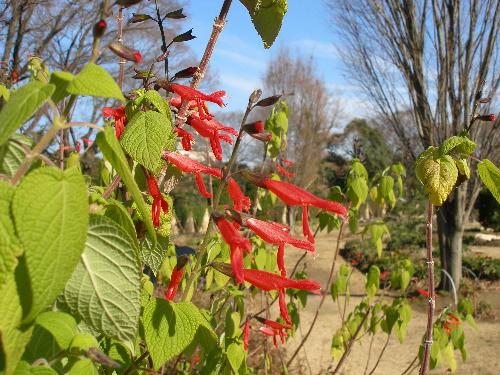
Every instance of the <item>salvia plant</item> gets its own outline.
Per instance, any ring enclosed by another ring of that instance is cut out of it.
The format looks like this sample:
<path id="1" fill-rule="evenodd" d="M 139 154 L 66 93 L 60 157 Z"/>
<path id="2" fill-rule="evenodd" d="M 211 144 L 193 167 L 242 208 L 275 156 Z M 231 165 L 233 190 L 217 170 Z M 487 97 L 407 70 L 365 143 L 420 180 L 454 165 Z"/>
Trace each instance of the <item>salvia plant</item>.
<path id="1" fill-rule="evenodd" d="M 210 103 L 223 107 L 225 91 L 206 93 L 198 90 L 232 1 L 224 0 L 199 67 L 187 67 L 171 75 L 168 62 L 171 45 L 193 39 L 192 29 L 167 41 L 163 23 L 185 17 L 181 8 L 163 14 L 156 4 L 151 14 L 134 14 L 130 23 L 157 22 L 161 37 L 159 55 L 146 71 L 134 70 L 139 87 L 123 94 L 124 63 L 141 64 L 143 55 L 120 42 L 100 45 L 113 7 L 117 7 L 120 23 L 123 10 L 141 1 L 102 2 L 101 18 L 95 22 L 92 57 L 77 74 L 49 70 L 37 56 L 30 57 L 28 83 L 15 85 L 15 79 L 0 87 L 1 102 L 0 123 L 0 272 L 0 371 L 5 374 L 36 373 L 106 374 L 159 373 L 246 374 L 277 367 L 285 373 L 310 335 L 325 300 L 331 296 L 339 308 L 342 323 L 332 338 L 333 373 L 337 373 L 350 355 L 352 346 L 364 336 L 386 335 L 386 345 L 366 363 L 365 373 L 374 373 L 393 334 L 403 343 L 412 313 L 406 293 L 414 271 L 409 259 L 399 262 L 390 276 L 373 265 L 366 276 L 365 297 L 348 313 L 352 269 L 345 264 L 336 269 L 341 238 L 346 228 L 360 237 L 380 256 L 390 232 L 381 213 L 395 207 L 404 190 L 405 168 L 399 162 L 370 177 L 360 160 L 353 159 L 344 189 L 334 186 L 325 199 L 288 182 L 294 175 L 293 162 L 285 158 L 288 126 L 288 107 L 278 92 L 262 99 L 260 89 L 252 92 L 238 130 L 220 123 L 211 113 Z M 419 292 L 429 298 L 429 323 L 421 344 L 404 374 L 420 364 L 422 374 L 445 358 L 450 369 L 456 369 L 455 349 L 466 359 L 463 322 L 474 325 L 472 306 L 466 299 L 434 316 L 432 241 L 432 207 L 441 205 L 455 185 L 469 176 L 474 143 L 465 132 L 423 152 L 416 162 L 416 173 L 429 197 L 428 242 L 429 290 Z M 201 196 L 208 198 L 211 212 L 208 229 L 195 249 L 169 242 L 173 216 L 173 200 L 169 194 L 186 175 L 192 175 Z M 267 49 L 273 44 L 287 9 L 287 0 L 270 1 L 242 0 Z M 318 230 L 334 231 L 339 230 L 326 286 L 308 277 L 304 257 L 315 252 L 315 237 Z M 268 342 L 277 347 L 286 343 L 300 325 L 300 313 L 311 292 L 321 299 L 311 323 L 287 361 L 274 362 Z M 103 126 L 88 122 L 74 122 L 71 118 L 79 98 L 88 96 L 112 100 L 117 104 L 102 108 Z M 238 170 L 235 162 L 243 137 L 251 137 L 262 146 L 263 163 L 252 170 Z M 290 228 L 265 217 L 279 204 L 298 207 L 302 218 L 302 236 L 293 234 Z M 102 157 L 98 182 L 82 172 L 79 156 L 95 143 Z M 16 132 L 39 110 L 46 111 L 51 123 L 33 140 Z M 477 170 L 486 185 L 499 201 L 499 170 L 487 160 L 478 161 Z M 96 61 L 103 48 L 109 48 L 121 61 L 118 82 Z M 196 135 L 206 140 L 217 163 L 197 159 L 191 151 Z M 97 130 L 95 139 L 83 137 L 65 145 L 66 134 L 79 126 Z M 248 123 L 249 114 L 257 107 L 272 107 L 269 118 Z M 286 269 L 285 260 L 287 251 L 304 252 L 293 269 Z M 369 207 L 378 214 L 359 229 L 361 207 Z M 255 196 L 249 197 L 241 187 L 242 180 L 257 187 Z M 265 303 L 259 312 L 246 303 L 259 295 Z M 232 145 L 229 160 L 222 165 L 223 144 Z M 384 298 L 390 286 L 399 294 L 394 298 Z M 262 361 L 249 363 L 258 350 Z M 472 120 L 492 120 L 477 114 Z M 254 344 L 266 338 L 264 346 Z M 313 231 L 310 222 L 319 223 Z"/>

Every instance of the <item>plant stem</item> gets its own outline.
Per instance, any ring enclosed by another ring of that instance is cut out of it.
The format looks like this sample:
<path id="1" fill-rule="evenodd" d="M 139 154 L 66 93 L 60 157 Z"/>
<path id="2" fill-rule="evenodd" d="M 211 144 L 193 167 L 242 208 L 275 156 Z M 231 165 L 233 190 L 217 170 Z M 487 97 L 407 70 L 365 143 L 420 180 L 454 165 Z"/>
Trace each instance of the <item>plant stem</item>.
<path id="1" fill-rule="evenodd" d="M 149 353 L 147 350 L 139 356 L 135 361 L 131 363 L 129 367 L 121 374 L 123 375 L 127 375 L 131 373 L 132 373 L 133 370 L 137 368 L 136 365 L 146 358 L 149 354 Z"/>
<path id="2" fill-rule="evenodd" d="M 321 297 L 320 303 L 316 309 L 314 317 L 308 330 L 293 354 L 287 363 L 287 367 L 290 367 L 290 365 L 298 354 L 300 350 L 307 340 L 313 329 L 319 315 L 319 312 L 323 305 L 326 298 L 327 293 L 323 293 Z M 343 231 L 344 226 L 344 222 L 342 222 L 338 234 L 336 248 L 329 275 L 325 288 L 325 292 L 329 290 L 333 278 L 336 262 L 338 255 L 340 247 L 340 243 Z"/>
<path id="3" fill-rule="evenodd" d="M 121 6 L 120 5 L 117 18 L 118 32 L 118 37 L 117 39 L 118 43 L 123 45 L 123 7 Z M 125 63 L 126 63 L 125 59 L 121 57 L 119 63 L 119 78 L 118 82 L 120 89 L 122 89 L 124 78 L 124 71 Z"/>
<path id="4" fill-rule="evenodd" d="M 40 140 L 26 157 L 14 176 L 12 177 L 11 181 L 10 181 L 12 185 L 16 185 L 28 170 L 32 160 L 38 157 L 46 148 L 57 133 L 62 127 L 59 117 L 55 117 L 48 131 L 44 134 Z"/>
<path id="5" fill-rule="evenodd" d="M 198 88 L 199 84 L 203 78 L 205 74 L 212 54 L 218 38 L 224 27 L 226 19 L 232 0 L 224 0 L 223 4 L 220 11 L 219 16 L 215 19 L 211 35 L 209 39 L 205 50 L 197 71 L 194 76 L 190 86 L 193 88 Z M 187 121 L 186 115 L 188 107 L 188 101 L 183 101 L 183 102 L 176 117 L 176 126 L 181 126 Z"/>
<path id="6" fill-rule="evenodd" d="M 157 17 L 157 23 L 159 27 L 162 41 L 162 45 L 161 49 L 164 54 L 167 51 L 168 47 L 166 41 L 165 33 L 164 31 L 163 24 L 163 20 L 160 13 L 157 0 L 155 0 L 155 5 Z M 168 56 L 167 56 L 164 61 L 164 73 L 167 80 L 168 80 Z"/>
<path id="7" fill-rule="evenodd" d="M 389 342 L 390 338 L 390 333 L 389 335 L 388 333 L 387 338 L 381 351 L 374 366 L 370 372 L 369 375 L 372 375 L 375 371 L 378 366 L 383 355 L 384 354 Z"/>
<path id="8" fill-rule="evenodd" d="M 433 318 L 435 307 L 434 269 L 434 264 L 432 252 L 432 230 L 433 206 L 430 200 L 428 201 L 426 231 L 426 248 L 428 271 L 428 289 L 429 294 L 428 309 L 427 322 L 426 335 L 424 343 L 424 352 L 419 374 L 424 375 L 427 373 L 431 348 L 433 340 L 432 341 Z"/>

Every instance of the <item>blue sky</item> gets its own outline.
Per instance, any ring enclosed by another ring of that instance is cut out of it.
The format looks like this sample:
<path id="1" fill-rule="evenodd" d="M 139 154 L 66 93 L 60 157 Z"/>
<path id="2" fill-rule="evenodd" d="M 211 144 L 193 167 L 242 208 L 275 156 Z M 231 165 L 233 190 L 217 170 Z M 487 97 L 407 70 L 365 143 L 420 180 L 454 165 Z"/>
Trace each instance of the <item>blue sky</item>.
<path id="1" fill-rule="evenodd" d="M 329 21 L 323 0 L 288 0 L 288 11 L 285 16 L 280 33 L 271 49 L 265 49 L 260 38 L 255 30 L 245 7 L 237 0 L 233 0 L 228 16 L 228 21 L 217 43 L 210 65 L 218 74 L 221 87 L 228 93 L 227 111 L 242 111 L 246 105 L 248 96 L 255 88 L 261 88 L 261 81 L 268 62 L 282 46 L 290 48 L 292 52 L 307 57 L 313 55 L 316 60 L 318 78 L 323 79 L 329 89 L 343 97 L 343 106 L 347 119 L 356 115 L 360 116 L 366 113 L 366 108 L 362 108 L 363 104 L 358 91 L 348 80 L 343 73 L 342 66 L 335 49 L 335 37 L 329 26 Z M 193 33 L 197 38 L 189 42 L 199 60 L 201 57 L 212 29 L 212 21 L 218 14 L 222 0 L 193 0 L 185 8 L 185 12 L 188 16 L 186 26 L 194 28 Z"/>

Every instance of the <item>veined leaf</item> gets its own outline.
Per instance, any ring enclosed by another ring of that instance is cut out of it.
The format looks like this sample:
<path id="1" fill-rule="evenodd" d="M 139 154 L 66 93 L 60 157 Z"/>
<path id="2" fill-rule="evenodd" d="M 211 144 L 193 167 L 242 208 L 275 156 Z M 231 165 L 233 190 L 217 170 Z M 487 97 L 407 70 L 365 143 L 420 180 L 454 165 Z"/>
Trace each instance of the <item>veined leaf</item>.
<path id="1" fill-rule="evenodd" d="M 23 146 L 24 146 L 30 149 L 33 143 L 33 141 L 27 137 L 19 134 L 13 134 L 6 143 L 0 146 L 0 173 L 4 174 L 9 177 L 13 177 L 24 160 L 26 156 L 26 152 L 24 151 Z"/>
<path id="2" fill-rule="evenodd" d="M 452 136 L 444 141 L 438 150 L 439 156 L 451 155 L 452 156 L 467 156 L 471 154 L 476 149 L 476 144 L 466 136 Z"/>
<path id="3" fill-rule="evenodd" d="M 274 42 L 280 30 L 283 18 L 287 10 L 287 0 L 240 0 L 241 3 L 247 8 L 253 23 L 263 42 L 265 48 L 270 48 Z"/>
<path id="4" fill-rule="evenodd" d="M 77 169 L 73 168 L 64 171 L 51 167 L 49 168 L 40 168 L 27 175 L 18 186 L 14 195 L 12 206 L 16 229 L 23 248 L 32 296 L 31 306 L 26 306 L 26 321 L 33 320 L 38 313 L 49 306 L 61 292 L 77 264 L 84 248 L 88 221 L 88 209 L 87 188 L 83 177 Z"/>
<path id="5" fill-rule="evenodd" d="M 133 341 L 137 332 L 140 311 L 141 271 L 137 254 L 130 237 L 123 228 L 110 219 L 100 216 L 93 216 L 89 225 L 85 250 L 81 256 L 80 262 L 66 285 L 64 292 L 64 298 L 73 313 L 79 315 L 91 327 L 102 333 L 107 337 L 128 341 Z"/>
<path id="6" fill-rule="evenodd" d="M 56 71 L 51 74 L 49 82 L 55 86 L 55 90 L 52 95 L 52 99 L 56 104 L 70 94 L 68 91 L 68 87 L 75 77 L 74 75 L 68 72 L 60 71 Z"/>
<path id="7" fill-rule="evenodd" d="M 240 368 L 242 365 L 244 361 L 245 356 L 245 352 L 243 346 L 233 342 L 227 347 L 226 354 L 227 358 L 234 373 L 238 373 Z"/>
<path id="8" fill-rule="evenodd" d="M 134 200 L 151 237 L 153 244 L 156 244 L 156 233 L 154 229 L 150 213 L 141 193 L 129 168 L 126 157 L 115 135 L 114 129 L 110 126 L 106 126 L 103 131 L 99 132 L 96 138 L 99 147 L 104 156 L 118 172 Z"/>
<path id="9" fill-rule="evenodd" d="M 477 167 L 478 173 L 482 181 L 498 202 L 500 203 L 500 171 L 489 159 L 485 159 L 478 163 Z"/>
<path id="10" fill-rule="evenodd" d="M 0 113 L 0 145 L 3 145 L 14 132 L 19 128 L 39 109 L 54 92 L 55 86 L 51 84 L 33 81 L 16 90 L 10 94 L 10 99 L 4 105 Z"/>
<path id="11" fill-rule="evenodd" d="M 66 90 L 69 94 L 76 95 L 91 96 L 107 98 L 115 98 L 123 102 L 126 101 L 121 90 L 115 81 L 107 71 L 102 67 L 96 64 L 90 63 L 81 70 L 67 86 Z"/>
<path id="12" fill-rule="evenodd" d="M 130 119 L 120 140 L 121 144 L 127 153 L 137 162 L 142 165 L 147 169 L 155 173 L 163 163 L 161 156 L 162 152 L 168 141 L 169 135 L 172 131 L 171 123 L 166 115 L 158 112 L 152 111 L 143 112 L 139 111 Z"/>

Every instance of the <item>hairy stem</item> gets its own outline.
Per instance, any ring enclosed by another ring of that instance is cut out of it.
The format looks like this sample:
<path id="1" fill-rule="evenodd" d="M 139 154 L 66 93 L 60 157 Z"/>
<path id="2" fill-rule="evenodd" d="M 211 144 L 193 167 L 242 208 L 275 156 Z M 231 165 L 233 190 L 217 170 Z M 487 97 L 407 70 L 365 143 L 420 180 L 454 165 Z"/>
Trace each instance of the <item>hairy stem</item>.
<path id="1" fill-rule="evenodd" d="M 215 20 L 210 38 L 209 39 L 205 51 L 198 67 L 198 69 L 194 76 L 190 86 L 197 89 L 205 74 L 211 57 L 218 38 L 224 27 L 226 19 L 232 0 L 224 0 L 219 15 Z M 187 121 L 186 115 L 188 107 L 188 101 L 183 101 L 183 102 L 176 117 L 176 126 L 181 126 Z"/>
<path id="2" fill-rule="evenodd" d="M 428 270 L 428 290 L 429 294 L 428 309 L 426 334 L 424 344 L 424 352 L 419 374 L 424 375 L 427 373 L 430 355 L 430 350 L 433 340 L 432 341 L 433 318 L 435 307 L 434 269 L 434 264 L 432 252 L 432 230 L 433 206 L 430 200 L 428 201 L 426 231 L 426 250 Z"/>
<path id="3" fill-rule="evenodd" d="M 382 349 L 380 353 L 374 366 L 370 372 L 369 375 L 372 375 L 375 371 L 378 366 L 383 355 L 384 354 L 389 342 L 390 338 L 390 334 L 388 334 L 386 340 Z"/>
<path id="4" fill-rule="evenodd" d="M 300 350 L 307 340 L 311 333 L 315 325 L 321 309 L 328 293 L 323 293 L 321 297 L 320 303 L 316 309 L 314 317 L 308 330 L 297 347 L 295 351 L 287 363 L 288 368 L 298 354 Z M 336 262 L 338 255 L 340 247 L 340 243 L 343 231 L 344 226 L 344 222 L 342 222 L 339 231 L 337 239 L 336 248 L 329 275 L 325 288 L 325 292 L 329 290 L 333 278 Z"/>
<path id="5" fill-rule="evenodd" d="M 118 31 L 117 40 L 119 44 L 123 44 L 123 8 L 124 7 L 120 6 L 117 18 Z M 118 82 L 120 89 L 122 89 L 124 78 L 125 59 L 121 57 L 119 63 L 119 78 Z"/>

